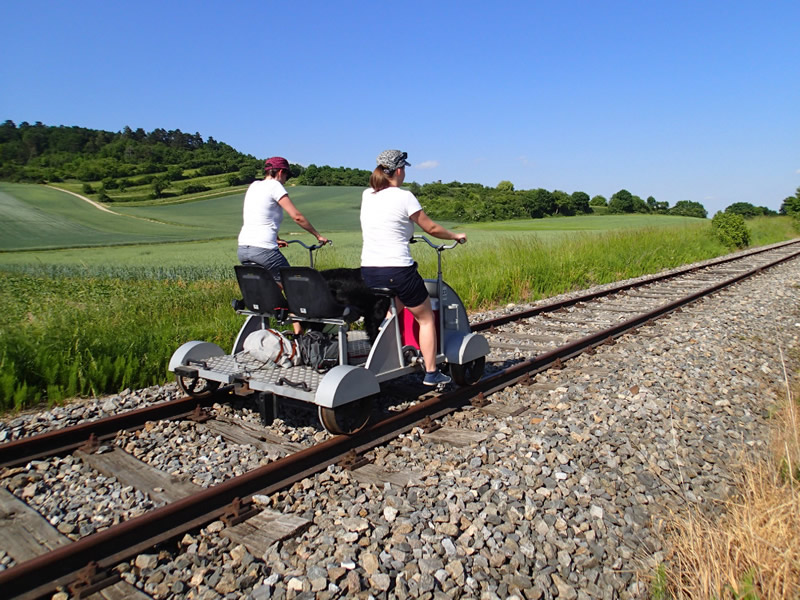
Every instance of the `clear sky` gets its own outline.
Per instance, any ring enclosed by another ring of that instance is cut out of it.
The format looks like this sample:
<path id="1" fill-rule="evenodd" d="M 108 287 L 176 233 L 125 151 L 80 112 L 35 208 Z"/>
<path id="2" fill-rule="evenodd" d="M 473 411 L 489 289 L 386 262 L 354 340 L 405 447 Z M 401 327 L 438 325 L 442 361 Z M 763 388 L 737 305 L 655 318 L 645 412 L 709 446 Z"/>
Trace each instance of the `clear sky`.
<path id="1" fill-rule="evenodd" d="M 607 196 L 623 188 L 640 197 L 666 201 L 692 200 L 704 204 L 710 215 L 737 201 L 776 209 L 800 184 L 800 0 L 658 1 L 654 0 L 526 1 L 287 2 L 142 0 L 134 2 L 10 0 L 3 5 L 3 34 L 0 38 L 0 119 L 121 131 L 124 127 L 178 129 L 216 139 L 257 157 L 284 155 L 290 162 L 373 169 L 378 152 L 391 147 L 409 152 L 408 181 L 475 182 L 493 186 L 508 179 L 519 189 L 542 188 Z"/>

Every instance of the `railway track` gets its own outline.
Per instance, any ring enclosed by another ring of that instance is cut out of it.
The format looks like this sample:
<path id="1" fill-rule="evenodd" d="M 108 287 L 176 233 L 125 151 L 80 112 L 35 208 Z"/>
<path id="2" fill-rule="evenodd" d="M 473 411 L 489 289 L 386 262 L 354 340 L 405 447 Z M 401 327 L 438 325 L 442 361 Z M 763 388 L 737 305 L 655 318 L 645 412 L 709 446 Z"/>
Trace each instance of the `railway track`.
<path id="1" fill-rule="evenodd" d="M 160 507 L 140 517 L 128 520 L 0 572 L 0 586 L 13 596 L 36 597 L 49 594 L 58 586 L 78 582 L 72 589 L 88 591 L 106 583 L 99 574 L 147 548 L 221 517 L 232 525 L 260 511 L 252 503 L 253 495 L 274 493 L 334 463 L 357 469 L 365 453 L 417 427 L 433 431 L 439 418 L 469 404 L 486 404 L 490 395 L 515 383 L 524 382 L 540 372 L 674 311 L 691 302 L 797 256 L 800 250 L 795 243 L 786 243 L 734 258 L 621 285 L 474 324 L 473 329 L 487 334 L 492 350 L 488 375 L 473 387 L 459 389 L 420 400 L 408 409 L 378 421 L 360 434 L 350 437 L 336 437 L 291 454 L 245 474 Z M 0 445 L 0 463 L 19 466 L 31 458 L 72 451 L 80 438 L 111 436 L 114 428 L 141 427 L 152 418 L 184 418 L 198 412 L 186 403 L 169 408 L 169 412 L 128 415 L 126 425 L 115 425 L 113 417 L 100 423 L 82 425 L 80 432 L 57 432 Z"/>

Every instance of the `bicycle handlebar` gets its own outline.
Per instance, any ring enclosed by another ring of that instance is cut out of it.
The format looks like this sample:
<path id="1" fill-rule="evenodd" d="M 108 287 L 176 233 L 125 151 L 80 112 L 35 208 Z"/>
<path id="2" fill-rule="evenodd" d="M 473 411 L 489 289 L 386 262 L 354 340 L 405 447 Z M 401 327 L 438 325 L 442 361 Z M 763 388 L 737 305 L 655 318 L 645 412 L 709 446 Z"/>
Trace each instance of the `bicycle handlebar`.
<path id="1" fill-rule="evenodd" d="M 429 246 L 440 252 L 444 250 L 455 248 L 459 243 L 465 243 L 466 240 L 463 239 L 455 240 L 450 244 L 441 244 L 437 245 L 431 242 L 428 238 L 423 235 L 419 234 L 415 234 L 410 238 L 409 243 L 415 243 L 419 240 L 426 242 Z"/>
<path id="2" fill-rule="evenodd" d="M 295 243 L 299 244 L 306 249 L 311 251 L 316 250 L 322 247 L 327 244 L 333 245 L 333 241 L 329 240 L 324 243 L 318 243 L 310 246 L 305 243 L 302 240 L 296 239 L 293 240 L 284 240 L 288 246 L 288 244 Z"/>

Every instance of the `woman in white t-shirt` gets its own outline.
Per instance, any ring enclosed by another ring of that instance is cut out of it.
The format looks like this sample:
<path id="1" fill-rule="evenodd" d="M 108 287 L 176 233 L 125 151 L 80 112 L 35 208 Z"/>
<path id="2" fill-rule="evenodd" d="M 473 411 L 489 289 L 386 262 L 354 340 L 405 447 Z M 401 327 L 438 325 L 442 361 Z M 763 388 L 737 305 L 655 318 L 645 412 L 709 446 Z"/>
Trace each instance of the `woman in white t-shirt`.
<path id="1" fill-rule="evenodd" d="M 280 283 L 280 268 L 289 266 L 288 261 L 278 248 L 288 245 L 277 236 L 283 219 L 284 210 L 301 227 L 316 237 L 317 241 L 324 244 L 330 241 L 319 234 L 304 215 L 295 207 L 284 186 L 290 176 L 289 163 L 284 157 L 273 157 L 265 161 L 265 179 L 252 182 L 245 195 L 243 207 L 243 224 L 238 239 L 238 249 L 237 254 L 240 262 L 253 262 L 261 265 L 268 270 L 276 281 Z"/>
<path id="2" fill-rule="evenodd" d="M 290 175 L 290 167 L 288 161 L 280 156 L 265 160 L 265 179 L 252 182 L 245 195 L 243 207 L 243 225 L 239 233 L 237 256 L 241 263 L 252 262 L 260 265 L 267 269 L 280 286 L 281 282 L 280 268 L 290 266 L 288 261 L 278 248 L 287 247 L 287 243 L 278 237 L 284 210 L 301 227 L 316 237 L 319 243 L 324 244 L 330 241 L 318 233 L 305 216 L 295 207 L 284 186 Z M 300 333 L 301 325 L 295 321 L 293 325 L 295 333 Z"/>
<path id="3" fill-rule="evenodd" d="M 414 195 L 409 191 L 401 188 L 405 178 L 405 167 L 411 165 L 406 161 L 407 153 L 396 150 L 386 150 L 377 157 L 377 165 L 370 178 L 370 188 L 363 192 L 360 217 L 363 240 L 361 263 L 362 278 L 369 287 L 388 288 L 396 292 L 397 310 L 408 309 L 419 325 L 419 341 L 426 372 L 423 383 L 432 386 L 450 383 L 450 377 L 440 372 L 436 364 L 436 321 L 424 281 L 417 271 L 417 266 L 410 253 L 409 240 L 413 234 L 415 224 L 428 234 L 441 239 L 466 242 L 466 234 L 452 232 L 430 219 Z"/>

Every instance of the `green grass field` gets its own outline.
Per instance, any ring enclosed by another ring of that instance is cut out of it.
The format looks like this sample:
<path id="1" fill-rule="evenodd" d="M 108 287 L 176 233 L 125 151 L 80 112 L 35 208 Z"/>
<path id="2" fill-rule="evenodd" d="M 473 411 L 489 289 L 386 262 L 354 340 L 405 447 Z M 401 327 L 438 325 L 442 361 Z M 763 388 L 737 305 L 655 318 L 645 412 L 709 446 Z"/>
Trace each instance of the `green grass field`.
<path id="1" fill-rule="evenodd" d="M 70 194 L 52 187 L 0 182 L 0 252 L 43 249 L 202 240 L 237 237 L 241 222 L 243 192 L 190 200 L 178 198 L 157 204 L 144 204 L 133 206 L 123 203 L 107 204 L 108 213 Z M 318 229 L 326 232 L 357 231 L 359 227 L 359 212 L 361 188 L 347 187 L 294 187 L 289 189 L 293 201 Z M 283 230 L 288 233 L 302 231 L 289 219 L 285 219 Z"/>
<path id="2" fill-rule="evenodd" d="M 242 195 L 160 205 L 125 206 L 120 215 L 108 214 L 69 194 L 41 186 L 4 184 L 0 184 L 0 395 L 0 409 L 18 409 L 42 402 L 53 404 L 74 396 L 117 392 L 123 388 L 164 383 L 170 376 L 165 365 L 176 348 L 188 340 L 206 340 L 229 348 L 243 320 L 230 308 L 230 300 L 240 295 L 233 278 Z M 469 243 L 444 254 L 444 278 L 457 290 L 469 311 L 506 303 L 530 301 L 581 288 L 653 272 L 730 252 L 711 235 L 710 220 L 642 215 L 555 218 L 447 226 L 468 232 Z M 290 195 L 317 227 L 335 242 L 316 253 L 316 267 L 358 267 L 361 242 L 358 214 L 358 188 L 290 188 Z M 754 247 L 796 237 L 792 221 L 785 217 L 748 220 Z M 435 276 L 435 253 L 422 243 L 411 247 L 425 277 Z M 293 243 L 286 252 L 291 264 L 307 264 L 308 253 Z M 287 221 L 283 236 L 313 242 L 313 238 Z"/>
<path id="3" fill-rule="evenodd" d="M 105 246 L 115 244 L 165 242 L 203 237 L 207 239 L 210 235 L 200 235 L 185 224 L 156 222 L 102 211 L 70 194 L 44 186 L 21 184 L 0 183 L 0 251 L 87 246 Z"/>
<path id="4" fill-rule="evenodd" d="M 235 238 L 240 228 L 243 192 L 208 198 L 168 200 L 162 203 L 133 206 L 123 203 L 108 204 L 111 213 L 102 211 L 72 195 L 50 187 L 0 182 L 0 252 L 95 246 L 107 246 Z M 292 200 L 320 231 L 347 244 L 359 234 L 359 209 L 362 189 L 354 187 L 311 187 L 299 186 L 288 188 Z M 493 223 L 471 224 L 465 231 L 483 231 L 495 234 L 535 233 L 542 237 L 578 231 L 604 231 L 648 227 L 675 226 L 699 222 L 693 218 L 643 215 L 608 215 L 509 221 Z M 287 217 L 281 230 L 287 234 L 306 234 Z M 461 227 L 456 223 L 444 223 L 450 227 Z"/>

